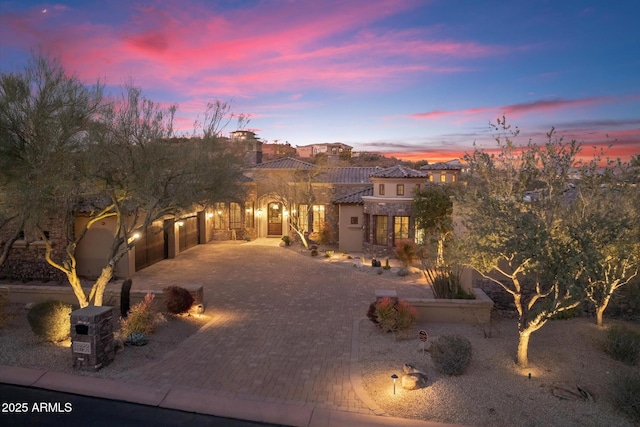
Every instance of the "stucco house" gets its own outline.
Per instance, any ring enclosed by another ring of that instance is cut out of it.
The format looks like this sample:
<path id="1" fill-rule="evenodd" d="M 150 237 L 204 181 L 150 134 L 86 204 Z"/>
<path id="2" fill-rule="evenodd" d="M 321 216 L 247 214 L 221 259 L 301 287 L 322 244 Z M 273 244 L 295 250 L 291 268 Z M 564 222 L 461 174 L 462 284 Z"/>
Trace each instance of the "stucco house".
<path id="1" fill-rule="evenodd" d="M 428 173 L 430 182 L 441 183 L 456 183 L 460 174 L 467 172 L 467 168 L 458 160 L 456 159 L 445 162 L 439 162 L 423 166 L 419 169 Z"/>

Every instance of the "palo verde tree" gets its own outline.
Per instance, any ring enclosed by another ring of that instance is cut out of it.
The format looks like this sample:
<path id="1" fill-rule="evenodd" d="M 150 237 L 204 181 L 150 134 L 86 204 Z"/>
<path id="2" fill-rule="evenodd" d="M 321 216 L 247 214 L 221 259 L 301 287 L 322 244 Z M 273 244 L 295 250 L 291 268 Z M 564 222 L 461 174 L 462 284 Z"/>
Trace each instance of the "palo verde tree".
<path id="1" fill-rule="evenodd" d="M 597 326 L 602 326 L 604 312 L 615 292 L 638 276 L 640 265 L 640 195 L 635 181 L 633 164 L 620 162 L 619 160 L 605 159 L 602 155 L 598 155 L 579 169 L 580 178 L 574 190 L 575 198 L 572 203 L 572 215 L 568 224 L 571 237 L 578 246 L 580 254 L 580 263 L 584 271 L 583 280 L 586 296 L 595 306 Z"/>
<path id="2" fill-rule="evenodd" d="M 569 181 L 569 171 L 574 165 L 580 146 L 574 142 L 567 143 L 555 138 L 553 130 L 548 134 L 546 144 L 539 146 L 530 141 L 525 145 L 517 147 L 515 142 L 520 130 L 511 128 L 503 118 L 491 127 L 496 132 L 497 154 L 493 154 L 478 148 L 464 157 L 470 168 L 463 197 L 463 224 L 466 229 L 461 246 L 467 250 L 468 264 L 488 280 L 501 286 L 513 299 L 518 315 L 519 340 L 517 350 L 517 363 L 522 367 L 528 366 L 528 349 L 530 336 L 554 316 L 579 304 L 575 283 L 581 271 L 577 261 L 577 250 L 569 238 L 563 219 L 566 207 L 565 194 Z"/>
<path id="3" fill-rule="evenodd" d="M 27 239 L 43 233 L 51 216 L 66 216 L 65 205 L 82 194 L 87 184 L 83 176 L 83 160 L 90 126 L 102 110 L 102 87 L 99 83 L 89 88 L 73 76 L 67 75 L 58 60 L 42 54 L 34 54 L 23 71 L 0 75 L 0 226 L 5 229 L 9 228 L 9 238 L 4 244 L 0 258 L 0 266 L 6 258 L 12 245 L 22 231 Z"/>

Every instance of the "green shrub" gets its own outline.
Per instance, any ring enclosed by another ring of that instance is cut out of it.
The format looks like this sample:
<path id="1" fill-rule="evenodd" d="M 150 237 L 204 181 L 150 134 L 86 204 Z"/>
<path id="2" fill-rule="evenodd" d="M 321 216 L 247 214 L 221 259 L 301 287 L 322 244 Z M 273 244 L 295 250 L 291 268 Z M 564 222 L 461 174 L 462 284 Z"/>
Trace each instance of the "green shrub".
<path id="1" fill-rule="evenodd" d="M 640 424 L 640 372 L 634 369 L 627 372 L 618 373 L 614 379 L 612 386 L 613 392 L 613 401 L 615 406 L 629 417 L 635 424 Z"/>
<path id="2" fill-rule="evenodd" d="M 126 338 L 130 336 L 133 333 L 149 334 L 153 332 L 155 328 L 155 313 L 153 309 L 154 294 L 147 293 L 143 301 L 134 305 L 131 309 L 126 319 L 121 319 L 121 335 Z"/>
<path id="3" fill-rule="evenodd" d="M 290 236 L 286 235 L 281 238 L 281 239 L 285 244 L 286 246 L 290 246 L 291 242 Z"/>
<path id="4" fill-rule="evenodd" d="M 310 253 L 312 257 L 313 256 L 318 256 L 318 250 L 316 249 L 312 249 Z"/>
<path id="5" fill-rule="evenodd" d="M 51 300 L 35 304 L 28 312 L 27 317 L 32 331 L 38 336 L 50 342 L 59 342 L 68 338 L 70 334 L 70 315 L 72 311 L 72 305 L 65 302 Z"/>
<path id="6" fill-rule="evenodd" d="M 194 300 L 190 292 L 182 287 L 175 286 L 171 286 L 164 289 L 163 292 L 165 306 L 168 312 L 174 314 L 181 314 L 187 312 L 193 304 Z"/>
<path id="7" fill-rule="evenodd" d="M 640 359 L 640 332 L 619 326 L 613 326 L 608 330 L 607 334 L 605 346 L 606 351 L 615 359 L 632 366 L 637 365 Z"/>
<path id="8" fill-rule="evenodd" d="M 387 297 L 371 305 L 367 314 L 367 317 L 379 326 L 384 332 L 395 331 L 400 331 L 407 330 L 415 325 L 416 317 L 416 312 L 415 308 L 405 301 L 394 301 Z"/>
<path id="9" fill-rule="evenodd" d="M 430 349 L 430 353 L 433 361 L 439 371 L 447 375 L 460 375 L 464 373 L 470 364 L 472 357 L 472 347 L 470 342 L 467 338 L 457 335 L 446 335 L 440 337 L 433 342 Z"/>

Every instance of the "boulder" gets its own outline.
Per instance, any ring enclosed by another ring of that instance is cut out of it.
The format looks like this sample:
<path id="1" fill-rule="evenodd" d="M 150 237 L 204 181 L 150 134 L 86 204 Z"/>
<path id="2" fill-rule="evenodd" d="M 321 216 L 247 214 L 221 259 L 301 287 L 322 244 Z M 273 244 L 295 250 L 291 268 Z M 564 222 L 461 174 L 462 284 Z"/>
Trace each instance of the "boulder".
<path id="1" fill-rule="evenodd" d="M 409 390 L 413 390 L 421 388 L 426 386 L 427 379 L 427 375 L 423 372 L 408 364 L 405 364 L 403 367 L 404 374 L 401 379 L 401 385 L 404 389 Z"/>

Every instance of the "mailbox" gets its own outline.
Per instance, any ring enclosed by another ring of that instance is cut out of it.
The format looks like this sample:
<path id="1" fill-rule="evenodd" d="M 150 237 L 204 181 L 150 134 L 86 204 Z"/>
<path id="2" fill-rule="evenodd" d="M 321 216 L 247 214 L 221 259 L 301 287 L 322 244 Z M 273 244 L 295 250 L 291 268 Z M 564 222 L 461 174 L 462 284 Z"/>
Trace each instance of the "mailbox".
<path id="1" fill-rule="evenodd" d="M 74 368 L 97 370 L 104 366 L 108 365 L 115 357 L 114 347 L 113 326 L 113 308 L 102 306 L 90 306 L 71 312 L 71 339 L 72 343 L 71 348 Z"/>

